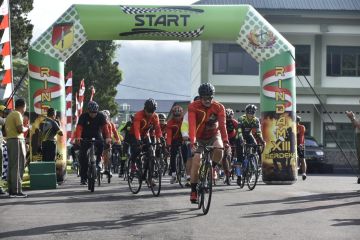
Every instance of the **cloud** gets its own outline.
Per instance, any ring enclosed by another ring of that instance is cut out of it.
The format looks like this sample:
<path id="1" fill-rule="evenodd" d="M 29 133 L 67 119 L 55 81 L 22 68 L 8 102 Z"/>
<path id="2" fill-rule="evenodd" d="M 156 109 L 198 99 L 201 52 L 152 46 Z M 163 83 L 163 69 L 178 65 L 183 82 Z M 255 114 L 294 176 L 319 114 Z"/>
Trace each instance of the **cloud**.
<path id="1" fill-rule="evenodd" d="M 119 66 L 123 72 L 123 79 L 122 84 L 153 90 L 184 95 L 190 95 L 190 89 L 191 47 L 190 43 L 169 42 L 159 41 L 153 41 L 146 43 L 140 43 L 140 41 L 122 41 L 121 46 L 116 55 L 116 59 L 119 63 Z M 158 99 L 188 99 L 191 97 L 180 96 L 176 96 L 169 94 L 164 94 L 134 89 L 123 86 L 118 86 L 118 91 L 117 98 L 132 98 L 130 99 L 152 97 Z"/>

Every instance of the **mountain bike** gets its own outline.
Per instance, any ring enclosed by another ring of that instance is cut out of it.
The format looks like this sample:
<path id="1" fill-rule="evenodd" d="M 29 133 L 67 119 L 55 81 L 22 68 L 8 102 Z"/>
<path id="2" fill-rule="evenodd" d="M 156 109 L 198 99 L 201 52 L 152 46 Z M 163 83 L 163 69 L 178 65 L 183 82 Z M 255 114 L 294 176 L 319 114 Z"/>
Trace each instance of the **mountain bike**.
<path id="1" fill-rule="evenodd" d="M 90 145 L 89 149 L 87 150 L 88 168 L 87 172 L 88 188 L 91 192 L 94 192 L 95 188 L 95 183 L 96 179 L 98 179 L 100 175 L 100 169 L 97 169 L 96 164 L 96 158 L 95 143 L 103 140 L 97 140 L 94 138 L 90 139 L 92 140 L 86 139 L 85 139 L 80 140 L 86 143 L 89 143 Z"/>
<path id="2" fill-rule="evenodd" d="M 186 181 L 186 171 L 184 161 L 184 157 L 182 153 L 182 144 L 177 145 L 179 146 L 175 146 L 178 148 L 176 158 L 175 157 L 176 165 L 176 177 L 179 184 L 182 188 L 183 188 Z"/>
<path id="3" fill-rule="evenodd" d="M 237 183 L 242 189 L 244 186 L 246 181 L 249 190 L 253 190 L 256 186 L 259 176 L 259 167 L 258 165 L 259 157 L 257 153 L 257 149 L 263 145 L 253 144 L 245 144 L 244 147 L 244 159 L 242 164 L 241 165 L 241 172 L 240 177 L 238 174 L 238 178 Z"/>

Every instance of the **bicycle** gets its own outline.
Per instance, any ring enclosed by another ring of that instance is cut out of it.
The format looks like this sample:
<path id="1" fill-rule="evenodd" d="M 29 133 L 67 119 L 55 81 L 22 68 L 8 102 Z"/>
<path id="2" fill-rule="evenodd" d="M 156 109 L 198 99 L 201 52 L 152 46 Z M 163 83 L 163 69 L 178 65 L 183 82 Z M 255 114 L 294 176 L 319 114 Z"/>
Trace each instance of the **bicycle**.
<path id="1" fill-rule="evenodd" d="M 156 146 L 162 146 L 162 144 L 160 143 L 150 143 L 148 149 L 148 153 L 147 155 L 149 167 L 147 177 L 147 183 L 151 190 L 154 196 L 160 196 L 161 186 L 162 172 L 158 158 L 156 158 L 155 151 Z"/>
<path id="2" fill-rule="evenodd" d="M 246 181 L 249 190 L 251 190 L 255 189 L 259 176 L 258 158 L 257 149 L 259 147 L 263 145 L 255 144 L 245 144 L 244 147 L 244 159 L 242 164 L 241 165 L 241 174 L 237 170 L 238 181 L 237 179 L 237 183 L 242 189 L 244 186 Z"/>
<path id="3" fill-rule="evenodd" d="M 181 188 L 183 188 L 186 181 L 186 172 L 183 155 L 182 154 L 182 144 L 178 144 L 180 145 L 176 146 L 178 149 L 177 154 L 175 159 L 176 163 L 176 177 L 179 184 Z"/>
<path id="4" fill-rule="evenodd" d="M 119 170 L 121 158 L 122 146 L 119 144 L 115 144 L 115 142 L 112 146 L 111 161 L 111 168 L 114 174 L 118 174 L 120 169 Z"/>
<path id="5" fill-rule="evenodd" d="M 219 149 L 223 150 L 225 148 L 221 148 L 212 146 L 199 146 L 204 149 L 203 152 L 201 160 L 201 164 L 199 172 L 199 182 L 197 186 L 198 198 L 197 203 L 198 201 L 198 209 L 202 208 L 204 214 L 205 216 L 208 212 L 210 208 L 211 200 L 212 196 L 213 174 L 213 169 L 212 165 L 211 154 L 214 149 Z"/>
<path id="6" fill-rule="evenodd" d="M 135 162 L 129 160 L 126 175 L 127 173 L 127 179 L 130 190 L 133 194 L 137 194 L 140 190 L 142 185 L 143 178 L 143 164 L 148 160 L 148 169 L 147 174 L 145 178 L 147 185 L 151 190 L 154 196 L 159 196 L 161 189 L 161 185 L 162 173 L 159 161 L 155 156 L 155 146 L 160 144 L 151 143 L 147 144 L 148 148 L 146 152 L 142 151 L 135 160 Z M 141 148 L 143 149 L 145 145 L 142 145 Z"/>
<path id="7" fill-rule="evenodd" d="M 94 192 L 95 188 L 95 183 L 96 179 L 99 179 L 100 175 L 100 169 L 96 167 L 96 158 L 95 147 L 95 143 L 103 140 L 97 140 L 94 138 L 90 139 L 92 140 L 84 139 L 80 140 L 84 142 L 90 143 L 90 146 L 88 150 L 87 149 L 88 167 L 87 174 L 88 186 L 88 190 L 91 190 L 89 191 Z"/>

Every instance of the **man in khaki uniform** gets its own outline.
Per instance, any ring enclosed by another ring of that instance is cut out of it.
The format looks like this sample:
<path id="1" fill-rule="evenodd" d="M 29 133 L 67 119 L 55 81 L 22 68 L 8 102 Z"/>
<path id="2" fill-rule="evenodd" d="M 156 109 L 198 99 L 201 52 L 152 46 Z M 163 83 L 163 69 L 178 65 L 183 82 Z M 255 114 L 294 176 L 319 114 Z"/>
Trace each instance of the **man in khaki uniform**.
<path id="1" fill-rule="evenodd" d="M 8 192 L 10 197 L 27 197 L 27 195 L 22 192 L 22 179 L 24 171 L 24 167 L 26 155 L 25 141 L 23 132 L 24 133 L 27 129 L 23 127 L 23 115 L 26 110 L 26 104 L 24 99 L 18 99 L 15 103 L 15 110 L 8 115 L 6 119 L 5 126 L 7 142 L 7 148 L 9 160 L 8 177 Z"/>

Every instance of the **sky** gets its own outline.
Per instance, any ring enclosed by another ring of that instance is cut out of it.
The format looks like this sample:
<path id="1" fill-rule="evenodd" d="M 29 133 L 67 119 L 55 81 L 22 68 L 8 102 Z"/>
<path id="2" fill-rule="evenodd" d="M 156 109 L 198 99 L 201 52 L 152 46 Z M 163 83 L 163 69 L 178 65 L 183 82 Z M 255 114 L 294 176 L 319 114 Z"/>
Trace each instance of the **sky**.
<path id="1" fill-rule="evenodd" d="M 118 92 L 116 98 L 128 99 L 145 99 L 151 97 L 157 99 L 172 99 L 177 100 L 190 99 L 190 80 L 191 58 L 191 46 L 190 42 L 167 41 L 116 41 L 122 46 L 117 50 L 115 61 L 119 61 L 119 66 L 123 73 L 123 80 L 117 88 Z M 62 0 L 58 1 L 40 0 L 34 0 L 34 9 L 30 12 L 28 16 L 34 26 L 33 35 L 33 41 L 50 26 L 69 7 L 73 4 L 90 4 L 113 5 L 176 5 L 180 6 L 185 5 L 189 5 L 197 0 L 86 0 Z M 134 88 L 140 88 L 158 91 L 154 92 L 136 89 Z M 170 94 L 159 93 L 164 92 Z"/>

